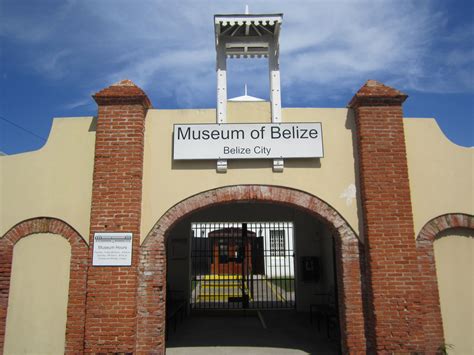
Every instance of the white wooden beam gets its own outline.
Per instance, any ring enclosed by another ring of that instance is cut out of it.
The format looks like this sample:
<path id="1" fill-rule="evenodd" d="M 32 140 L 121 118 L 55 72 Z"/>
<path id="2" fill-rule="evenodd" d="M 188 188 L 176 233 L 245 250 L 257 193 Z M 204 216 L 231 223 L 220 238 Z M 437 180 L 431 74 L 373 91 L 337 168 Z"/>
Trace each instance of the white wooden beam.
<path id="1" fill-rule="evenodd" d="M 232 37 L 236 34 L 239 29 L 240 29 L 241 25 L 238 25 L 235 29 L 231 34 L 230 36 Z"/>
<path id="2" fill-rule="evenodd" d="M 262 33 L 258 30 L 257 26 L 254 26 L 256 25 L 252 23 L 251 27 L 252 25 L 252 27 L 259 36 L 262 36 Z"/>
<path id="3" fill-rule="evenodd" d="M 217 99 L 216 120 L 218 124 L 226 123 L 227 97 L 226 53 L 225 41 L 220 41 L 217 47 L 217 61 L 216 65 L 217 83 Z M 216 170 L 221 173 L 227 173 L 227 160 L 218 160 Z"/>
<path id="4" fill-rule="evenodd" d="M 268 56 L 269 60 L 270 93 L 271 112 L 272 118 L 272 123 L 282 123 L 281 98 L 281 91 L 280 74 L 278 58 L 278 45 L 275 41 L 271 41 L 270 43 Z M 284 166 L 284 159 L 273 159 L 273 172 L 283 172 Z"/>
<path id="5" fill-rule="evenodd" d="M 225 35 L 235 27 L 235 25 L 231 25 L 221 33 L 219 35 L 225 36 L 223 35 Z"/>

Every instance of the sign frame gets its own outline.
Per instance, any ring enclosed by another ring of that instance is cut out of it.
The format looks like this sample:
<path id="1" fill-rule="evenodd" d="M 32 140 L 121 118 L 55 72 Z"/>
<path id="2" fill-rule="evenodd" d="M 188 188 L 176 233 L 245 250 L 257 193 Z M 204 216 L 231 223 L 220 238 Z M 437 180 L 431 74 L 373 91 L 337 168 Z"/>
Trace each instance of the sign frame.
<path id="1" fill-rule="evenodd" d="M 92 266 L 131 266 L 132 262 L 133 246 L 133 233 L 129 232 L 96 232 L 94 235 L 93 255 Z"/>
<path id="2" fill-rule="evenodd" d="M 282 122 L 280 123 L 208 123 L 174 124 L 172 135 L 172 159 L 177 161 L 212 160 L 224 159 L 228 160 L 251 159 L 318 159 L 324 157 L 322 122 Z M 237 136 L 237 139 L 230 139 L 226 138 L 227 142 L 223 142 L 222 139 L 211 137 L 213 133 L 222 132 L 225 126 L 232 136 Z M 205 139 L 200 139 L 197 143 L 193 142 L 193 132 L 187 129 L 199 128 L 205 135 Z M 317 137 L 308 137 L 308 130 L 316 130 Z M 262 148 L 270 149 L 266 155 Z M 224 143 L 229 145 L 226 153 Z M 293 137 L 298 134 L 306 138 Z M 283 130 L 288 137 L 283 137 Z M 185 143 L 180 137 L 187 139 Z M 259 154 L 255 153 L 255 149 L 259 150 Z M 273 137 L 279 135 L 278 139 Z M 249 136 L 254 133 L 253 137 Z"/>

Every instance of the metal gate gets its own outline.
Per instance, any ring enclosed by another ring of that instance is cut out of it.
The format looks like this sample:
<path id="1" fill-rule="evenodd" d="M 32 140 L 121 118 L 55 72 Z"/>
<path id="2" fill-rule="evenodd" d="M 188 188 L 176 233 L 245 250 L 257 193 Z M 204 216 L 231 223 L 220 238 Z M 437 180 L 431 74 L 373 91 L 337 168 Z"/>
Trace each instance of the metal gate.
<path id="1" fill-rule="evenodd" d="M 239 223 L 235 222 L 215 223 L 204 222 L 191 224 L 192 241 L 191 246 L 191 298 L 190 303 L 192 309 L 258 309 L 295 308 L 295 302 L 293 222 L 259 222 Z"/>

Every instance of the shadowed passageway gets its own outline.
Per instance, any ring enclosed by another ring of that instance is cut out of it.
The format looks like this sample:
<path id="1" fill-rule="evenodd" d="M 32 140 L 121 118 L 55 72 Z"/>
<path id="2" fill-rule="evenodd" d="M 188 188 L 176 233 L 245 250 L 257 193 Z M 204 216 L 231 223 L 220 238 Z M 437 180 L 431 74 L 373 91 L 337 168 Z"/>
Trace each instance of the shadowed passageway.
<path id="1" fill-rule="evenodd" d="M 327 338 L 325 323 L 319 333 L 316 325 L 311 326 L 308 313 L 297 313 L 293 311 L 261 311 L 262 321 L 256 312 L 250 311 L 245 313 L 225 314 L 220 313 L 194 314 L 188 317 L 178 325 L 176 332 L 170 331 L 169 338 L 167 342 L 167 354 L 175 355 L 188 354 L 339 354 L 339 343 L 337 330 L 333 331 L 331 340 Z"/>

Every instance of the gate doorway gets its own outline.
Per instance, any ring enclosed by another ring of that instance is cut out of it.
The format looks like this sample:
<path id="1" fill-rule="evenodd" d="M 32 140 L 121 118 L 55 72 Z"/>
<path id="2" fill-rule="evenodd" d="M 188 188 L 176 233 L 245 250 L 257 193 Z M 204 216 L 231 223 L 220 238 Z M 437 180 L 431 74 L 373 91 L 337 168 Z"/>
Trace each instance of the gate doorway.
<path id="1" fill-rule="evenodd" d="M 192 310 L 217 309 L 292 309 L 296 308 L 295 295 L 295 270 L 294 261 L 295 257 L 292 222 L 197 222 L 191 224 L 191 249 L 190 306 Z"/>
<path id="2" fill-rule="evenodd" d="M 336 303 L 336 328 L 333 333 L 340 342 L 342 352 L 363 352 L 365 348 L 364 317 L 362 302 L 360 243 L 353 230 L 336 210 L 317 197 L 291 188 L 263 185 L 236 185 L 218 188 L 200 193 L 183 200 L 168 210 L 156 223 L 141 246 L 139 279 L 137 349 L 160 352 L 165 352 L 165 330 L 170 328 L 168 304 L 184 301 L 189 312 L 191 265 L 191 240 L 190 235 L 191 223 L 226 221 L 290 221 L 294 222 L 295 263 L 295 291 L 296 312 L 289 313 L 303 314 L 303 319 L 307 320 L 306 327 L 310 327 L 309 313 L 312 304 Z M 186 320 L 182 326 L 183 332 L 172 329 L 175 335 L 191 336 L 196 347 L 203 339 L 194 337 L 194 332 L 185 332 Z M 295 340 L 301 333 L 293 333 L 294 328 L 282 322 L 276 322 L 288 326 L 288 332 Z M 211 346 L 216 344 L 218 338 L 214 337 L 208 342 Z M 238 333 L 234 332 L 234 339 L 242 340 Z M 278 314 L 282 315 L 289 312 L 278 310 Z M 205 312 L 209 315 L 217 312 Z"/>
<path id="3" fill-rule="evenodd" d="M 337 303 L 337 289 L 333 232 L 327 224 L 300 210 L 287 206 L 263 203 L 241 203 L 209 207 L 193 213 L 174 226 L 167 239 L 167 299 L 186 302 L 188 310 L 232 310 L 247 309 L 264 310 L 295 309 L 299 312 L 309 312 L 312 304 L 326 302 Z"/>
<path id="4" fill-rule="evenodd" d="M 168 343 L 171 348 L 188 351 L 191 346 L 228 346 L 233 347 L 252 346 L 278 347 L 313 352 L 337 353 L 340 336 L 337 307 L 337 289 L 333 232 L 328 224 L 303 211 L 289 206 L 266 203 L 248 202 L 214 206 L 194 212 L 174 226 L 167 239 L 167 315 L 172 315 L 175 304 L 186 303 L 187 315 L 168 319 Z"/>

